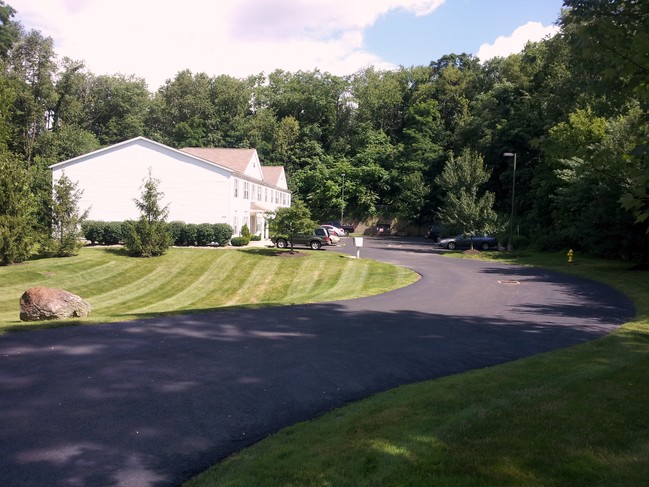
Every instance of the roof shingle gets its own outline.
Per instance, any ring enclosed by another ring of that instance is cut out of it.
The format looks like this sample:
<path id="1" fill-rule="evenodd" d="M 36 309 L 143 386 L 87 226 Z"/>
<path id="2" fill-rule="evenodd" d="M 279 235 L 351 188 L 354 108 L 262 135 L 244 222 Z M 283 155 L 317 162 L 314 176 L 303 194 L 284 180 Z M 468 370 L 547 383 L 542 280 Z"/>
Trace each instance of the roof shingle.
<path id="1" fill-rule="evenodd" d="M 201 148 L 188 147 L 179 149 L 184 152 L 217 164 L 240 173 L 244 173 L 250 161 L 254 155 L 256 149 L 230 148 Z"/>

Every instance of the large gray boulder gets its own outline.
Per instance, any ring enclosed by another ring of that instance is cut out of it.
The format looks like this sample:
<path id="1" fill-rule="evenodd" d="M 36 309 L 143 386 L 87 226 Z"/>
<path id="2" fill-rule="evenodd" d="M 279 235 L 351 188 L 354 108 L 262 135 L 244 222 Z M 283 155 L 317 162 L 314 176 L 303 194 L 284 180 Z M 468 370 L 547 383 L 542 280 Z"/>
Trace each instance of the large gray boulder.
<path id="1" fill-rule="evenodd" d="M 26 290 L 20 299 L 20 319 L 23 321 L 34 321 L 63 319 L 75 317 L 85 317 L 89 315 L 92 307 L 89 303 L 78 296 L 67 291 L 59 289 L 44 287 L 35 287 Z"/>

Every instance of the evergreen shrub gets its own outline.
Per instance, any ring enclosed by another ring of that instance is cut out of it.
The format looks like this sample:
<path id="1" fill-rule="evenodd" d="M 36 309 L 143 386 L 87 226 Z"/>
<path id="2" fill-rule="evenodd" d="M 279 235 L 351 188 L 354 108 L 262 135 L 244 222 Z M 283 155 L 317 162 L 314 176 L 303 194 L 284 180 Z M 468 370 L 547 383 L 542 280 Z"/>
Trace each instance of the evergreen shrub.
<path id="1" fill-rule="evenodd" d="M 89 242 L 93 245 L 99 244 L 103 242 L 103 234 L 104 230 L 105 222 L 91 220 L 93 221 L 84 221 L 81 226 L 84 237 Z"/>
<path id="2" fill-rule="evenodd" d="M 123 226 L 123 222 L 105 222 L 102 233 L 102 239 L 100 243 L 103 245 L 116 245 L 124 241 Z"/>
<path id="3" fill-rule="evenodd" d="M 205 223 L 201 224 L 198 224 L 196 228 L 196 242 L 198 246 L 207 246 L 215 241 L 214 236 L 214 229 L 212 224 Z"/>
<path id="4" fill-rule="evenodd" d="M 232 246 L 234 246 L 239 247 L 248 245 L 250 240 L 245 237 L 241 236 L 239 237 L 235 237 L 231 238 L 230 242 Z"/>
<path id="5" fill-rule="evenodd" d="M 213 225 L 213 238 L 216 243 L 220 246 L 224 246 L 228 244 L 233 234 L 233 230 L 231 226 L 227 224 L 222 223 L 218 223 Z"/>
<path id="6" fill-rule="evenodd" d="M 241 229 L 241 236 L 250 240 L 251 234 L 251 233 L 247 224 L 244 224 Z"/>
<path id="7" fill-rule="evenodd" d="M 124 226 L 125 222 L 84 221 L 81 226 L 83 237 L 93 245 L 116 245 L 124 241 Z"/>
<path id="8" fill-rule="evenodd" d="M 181 221 L 173 221 L 168 223 L 168 227 L 170 231 L 173 241 L 173 245 L 178 246 L 182 246 L 181 236 L 182 230 L 185 225 L 185 223 Z"/>
<path id="9" fill-rule="evenodd" d="M 180 245 L 185 246 L 193 246 L 197 245 L 197 225 L 195 224 L 185 223 L 180 232 Z"/>

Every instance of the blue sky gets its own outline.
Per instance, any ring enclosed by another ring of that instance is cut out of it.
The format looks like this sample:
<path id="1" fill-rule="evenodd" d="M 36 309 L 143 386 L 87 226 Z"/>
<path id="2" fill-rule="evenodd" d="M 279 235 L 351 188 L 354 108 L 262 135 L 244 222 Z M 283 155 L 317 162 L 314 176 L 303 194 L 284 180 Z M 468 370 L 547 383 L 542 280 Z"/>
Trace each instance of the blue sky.
<path id="1" fill-rule="evenodd" d="M 366 31 L 365 46 L 369 51 L 380 53 L 382 59 L 394 64 L 403 66 L 426 65 L 446 54 L 464 52 L 476 55 L 482 43 L 493 43 L 499 36 L 510 36 L 515 29 L 531 21 L 540 23 L 545 26 L 549 26 L 556 22 L 563 4 L 562 0 L 448 0 L 431 14 L 418 17 L 412 13 L 401 10 L 390 12 L 378 19 L 375 24 Z"/>
<path id="2" fill-rule="evenodd" d="M 87 69 L 96 74 L 124 74 L 144 78 L 152 92 L 183 68 L 213 76 L 224 74 L 240 77 L 282 69 L 290 72 L 318 69 L 340 75 L 349 75 L 370 65 L 378 69 L 393 69 L 399 66 L 426 65 L 445 54 L 466 52 L 477 55 L 483 60 L 520 51 L 528 40 L 539 40 L 558 31 L 554 25 L 563 3 L 558 0 L 182 0 L 7 0 L 18 12 L 16 18 L 28 29 L 36 29 L 53 40 L 55 51 L 59 56 L 85 61 Z"/>

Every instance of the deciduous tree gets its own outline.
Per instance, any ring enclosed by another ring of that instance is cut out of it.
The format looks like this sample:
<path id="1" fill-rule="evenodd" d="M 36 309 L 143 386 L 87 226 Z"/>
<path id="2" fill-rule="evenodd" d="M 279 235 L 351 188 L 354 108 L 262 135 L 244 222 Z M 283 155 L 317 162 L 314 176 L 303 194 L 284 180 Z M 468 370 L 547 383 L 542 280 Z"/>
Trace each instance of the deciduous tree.
<path id="1" fill-rule="evenodd" d="M 292 207 L 285 207 L 279 208 L 275 211 L 266 215 L 269 225 L 270 232 L 272 236 L 283 236 L 288 237 L 291 247 L 291 252 L 293 252 L 293 237 L 297 235 L 310 235 L 317 226 L 311 217 L 311 213 L 307 207 L 299 200 L 292 200 Z"/>
<path id="2" fill-rule="evenodd" d="M 485 169 L 483 159 L 479 154 L 465 149 L 458 158 L 449 153 L 449 158 L 441 174 L 435 181 L 443 190 L 442 203 L 437 215 L 439 220 L 447 229 L 466 235 L 473 235 L 489 233 L 499 229 L 498 217 L 493 209 L 494 199 L 494 194 L 490 192 L 483 192 L 482 188 L 489 179 L 489 172 Z"/>

